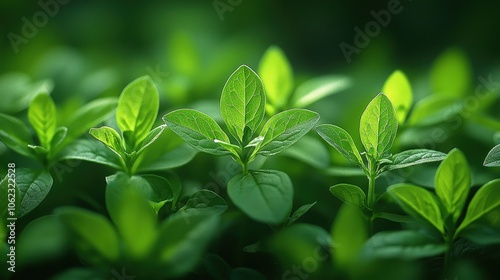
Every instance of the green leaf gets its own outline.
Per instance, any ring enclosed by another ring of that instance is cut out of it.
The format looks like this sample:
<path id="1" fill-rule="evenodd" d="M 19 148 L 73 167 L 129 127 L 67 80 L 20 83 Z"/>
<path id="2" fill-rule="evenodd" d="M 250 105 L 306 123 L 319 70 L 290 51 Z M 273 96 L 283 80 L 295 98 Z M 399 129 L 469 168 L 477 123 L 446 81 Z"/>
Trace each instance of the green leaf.
<path id="1" fill-rule="evenodd" d="M 364 193 L 362 189 L 357 186 L 350 184 L 338 184 L 330 187 L 330 191 L 332 194 L 343 202 L 349 204 L 354 205 L 362 209 L 365 207 L 366 198 L 366 194 Z"/>
<path id="2" fill-rule="evenodd" d="M 318 202 L 314 202 L 312 203 L 303 205 L 296 210 L 290 217 L 287 223 L 288 226 L 292 225 L 292 224 L 306 213 Z"/>
<path id="3" fill-rule="evenodd" d="M 152 155 L 154 151 L 150 148 L 141 155 L 147 154 L 144 160 L 140 162 L 139 166 L 133 168 L 136 168 L 138 172 L 155 171 L 166 170 L 174 168 L 185 165 L 193 159 L 197 152 L 197 151 L 190 146 L 186 144 L 177 147 L 165 153 L 161 154 Z"/>
<path id="4" fill-rule="evenodd" d="M 128 146 L 135 148 L 143 141 L 151 129 L 156 119 L 159 107 L 159 97 L 158 92 L 152 80 L 149 76 L 143 76 L 133 81 L 125 87 L 120 96 L 116 113 L 116 120 L 118 126 L 124 135 L 128 131 L 132 135 Z"/>
<path id="5" fill-rule="evenodd" d="M 258 150 L 258 154 L 265 156 L 270 156 L 275 155 L 285 150 L 296 142 L 314 127 L 314 126 L 319 120 L 320 116 L 315 112 L 303 109 L 292 109 L 276 114 L 267 121 L 262 130 L 261 135 L 263 135 L 264 139 L 256 150 Z"/>
<path id="6" fill-rule="evenodd" d="M 330 154 L 323 142 L 316 137 L 313 137 L 305 134 L 302 138 L 289 148 L 287 150 L 283 151 L 282 155 L 290 157 L 298 160 L 309 165 L 318 169 L 325 169 L 329 166 L 330 162 Z"/>
<path id="7" fill-rule="evenodd" d="M 433 125 L 444 121 L 448 119 L 456 114 L 460 112 L 461 108 L 456 98 L 451 98 L 447 96 L 432 95 L 420 101 L 415 105 L 409 118 L 407 124 L 414 126 L 420 125 L 419 126 Z"/>
<path id="8" fill-rule="evenodd" d="M 152 248 L 156 238 L 157 217 L 153 209 L 144 197 L 143 190 L 149 187 L 147 181 L 139 177 L 134 177 L 130 178 L 124 173 L 119 172 L 109 180 L 106 189 L 106 207 L 110 215 L 112 220 L 116 226 L 119 234 L 123 239 L 126 250 L 131 257 L 137 258 L 141 258 L 147 255 Z"/>
<path id="9" fill-rule="evenodd" d="M 59 146 L 66 138 L 68 130 L 66 127 L 60 126 L 62 127 L 58 127 L 55 132 L 51 142 L 50 144 L 51 150 L 53 150 Z"/>
<path id="10" fill-rule="evenodd" d="M 352 82 L 350 78 L 345 76 L 337 75 L 330 75 L 326 76 L 323 76 L 311 79 L 298 86 L 293 96 L 292 101 L 293 107 L 303 108 L 308 106 L 326 97 L 336 93 L 340 92 L 349 88 L 352 86 Z"/>
<path id="11" fill-rule="evenodd" d="M 361 141 L 367 153 L 378 160 L 391 148 L 397 133 L 398 123 L 394 109 L 388 98 L 383 94 L 378 94 L 367 106 L 361 117 L 360 124 L 360 135 Z"/>
<path id="12" fill-rule="evenodd" d="M 364 164 L 360 154 L 350 134 L 343 129 L 337 126 L 329 124 L 324 124 L 316 127 L 317 132 L 326 142 L 332 146 L 347 159 L 359 166 L 364 168 Z"/>
<path id="13" fill-rule="evenodd" d="M 446 210 L 448 215 L 453 217 L 453 221 L 456 222 L 461 214 L 468 196 L 469 191 L 471 184 L 471 173 L 465 157 L 459 149 L 453 149 L 446 157 L 437 169 L 435 177 L 435 187 L 437 196 Z"/>
<path id="14" fill-rule="evenodd" d="M 355 206 L 347 204 L 344 204 L 340 209 L 336 217 L 331 230 L 332 240 L 332 248 L 333 260 L 339 268 L 346 269 L 353 269 L 357 261 L 360 252 L 364 244 L 368 238 L 367 222 L 359 208 Z"/>
<path id="15" fill-rule="evenodd" d="M 162 223 L 161 228 L 155 247 L 158 264 L 158 268 L 165 272 L 165 276 L 172 277 L 180 276 L 186 273 L 196 265 L 209 243 L 218 231 L 219 219 L 219 215 L 205 215 L 183 211 L 172 215 Z"/>
<path id="16" fill-rule="evenodd" d="M 446 96 L 459 98 L 463 97 L 470 88 L 471 84 L 472 72 L 469 61 L 465 53 L 461 49 L 451 48 L 442 53 L 435 61 L 431 70 L 431 81 L 432 89 L 435 94 Z"/>
<path id="17" fill-rule="evenodd" d="M 164 116 L 163 120 L 172 131 L 197 150 L 215 155 L 226 155 L 230 153 L 225 147 L 215 142 L 216 139 L 228 143 L 230 142 L 229 138 L 215 121 L 207 115 L 198 111 L 190 109 L 181 109 L 169 113 Z"/>
<path id="18" fill-rule="evenodd" d="M 265 110 L 266 98 L 263 87 L 262 82 L 257 74 L 246 65 L 242 65 L 231 75 L 224 86 L 220 102 L 221 115 L 227 125 L 230 132 L 239 142 L 247 145 L 243 141 L 244 137 L 251 139 L 255 133 L 264 116 Z M 245 129 L 250 130 L 246 133 L 250 135 L 245 135 Z"/>
<path id="19" fill-rule="evenodd" d="M 420 232 L 412 230 L 402 230 L 404 231 L 386 232 L 381 232 L 377 233 L 368 240 L 363 248 L 361 255 L 364 259 L 401 259 L 410 260 L 435 256 L 443 253 L 447 250 L 447 246 L 441 240 L 437 240 Z"/>
<path id="20" fill-rule="evenodd" d="M 405 74 L 400 70 L 396 70 L 389 76 L 384 85 L 382 91 L 388 98 L 391 102 L 396 112 L 397 117 L 399 124 L 403 124 L 412 105 L 413 97 L 411 86 Z"/>
<path id="21" fill-rule="evenodd" d="M 384 219 L 395 222 L 402 223 L 412 222 L 415 220 L 410 217 L 411 216 L 397 214 L 384 212 L 377 212 L 373 214 L 374 219 L 375 218 L 379 218 Z"/>
<path id="22" fill-rule="evenodd" d="M 145 197 L 151 201 L 151 202 L 160 203 L 167 201 L 172 201 L 178 197 L 179 193 L 177 193 L 178 189 L 176 185 L 178 184 L 177 180 L 173 180 L 171 175 L 166 178 L 161 176 L 150 174 L 146 174 L 141 176 L 139 177 L 147 181 L 149 188 L 144 189 L 141 191 Z M 137 182 L 136 186 L 137 185 L 145 187 L 146 186 Z M 137 179 L 137 176 L 132 177 Z"/>
<path id="23" fill-rule="evenodd" d="M 17 168 L 16 171 L 16 183 L 19 193 L 19 204 L 17 209 L 19 217 L 23 216 L 31 211 L 42 202 L 50 190 L 53 184 L 53 180 L 51 176 L 47 171 L 43 170 L 35 170 L 24 168 Z"/>
<path id="24" fill-rule="evenodd" d="M 386 190 L 402 208 L 407 213 L 417 220 L 420 220 L 433 226 L 442 233 L 444 233 L 444 223 L 437 199 L 432 193 L 425 189 L 417 186 L 402 183 L 391 186 Z"/>
<path id="25" fill-rule="evenodd" d="M 98 125 L 105 120 L 108 116 L 112 114 L 115 109 L 117 105 L 117 99 L 113 97 L 106 97 L 108 98 L 103 98 L 92 101 L 86 104 L 77 110 L 65 123 L 68 130 L 67 138 L 64 143 L 71 143 L 81 135 L 87 132 L 91 128 Z"/>
<path id="26" fill-rule="evenodd" d="M 56 129 L 56 110 L 55 105 L 51 97 L 47 94 L 38 94 L 32 101 L 29 108 L 28 113 L 28 119 L 31 125 L 34 129 L 40 141 L 41 146 L 49 150 L 51 141 Z"/>
<path id="27" fill-rule="evenodd" d="M 500 209 L 500 179 L 496 179 L 487 183 L 480 188 L 476 193 L 469 204 L 467 210 L 466 215 L 463 221 L 457 230 L 456 235 L 459 235 L 460 231 L 464 230 L 472 224 L 488 214 L 493 211 Z"/>
<path id="28" fill-rule="evenodd" d="M 258 71 L 259 74 L 265 87 L 266 95 L 267 99 L 275 108 L 280 109 L 286 106 L 289 100 L 290 95 L 294 86 L 292 69 L 283 51 L 278 46 L 271 46 L 266 51 L 260 61 Z"/>
<path id="29" fill-rule="evenodd" d="M 495 228 L 486 225 L 474 223 L 474 224 L 469 225 L 461 231 L 460 235 L 472 241 L 477 244 L 483 245 L 487 245 L 500 244 L 500 228 Z"/>
<path id="30" fill-rule="evenodd" d="M 123 149 L 120 135 L 114 129 L 110 127 L 105 126 L 103 127 L 90 129 L 89 133 L 95 138 L 104 144 L 120 157 L 122 156 Z"/>
<path id="31" fill-rule="evenodd" d="M 485 159 L 483 165 L 489 167 L 500 166 L 500 144 L 498 145 L 497 145 L 490 150 Z"/>
<path id="32" fill-rule="evenodd" d="M 50 260 L 54 261 L 68 253 L 70 248 L 70 241 L 65 227 L 57 215 L 47 215 L 38 218 L 32 221 L 25 227 L 16 241 L 16 252 L 19 256 L 18 263 L 21 267 L 29 264 L 34 264 Z"/>
<path id="33" fill-rule="evenodd" d="M 8 147 L 14 151 L 22 155 L 29 157 L 35 157 L 31 151 L 28 146 L 32 141 L 30 132 L 23 122 L 16 118 L 11 116 L 0 113 L 0 140 Z"/>
<path id="34" fill-rule="evenodd" d="M 413 149 L 411 150 L 407 150 L 392 156 L 392 163 L 389 164 L 383 167 L 382 172 L 388 170 L 393 170 L 407 167 L 415 165 L 443 160 L 447 156 L 444 153 L 437 151 L 425 149 Z"/>
<path id="35" fill-rule="evenodd" d="M 102 145 L 96 145 L 95 140 L 81 139 L 75 141 L 58 154 L 55 161 L 72 160 L 82 160 L 101 164 L 106 165 L 112 167 L 116 169 L 121 169 L 121 164 L 119 157 L 109 149 Z"/>
<path id="36" fill-rule="evenodd" d="M 0 104 L 0 112 L 10 114 L 14 114 L 28 108 L 29 104 L 34 97 L 42 92 L 46 92 L 50 93 L 54 87 L 53 83 L 50 79 L 37 81 L 32 81 L 30 76 L 22 73 L 12 72 L 8 72 L 0 75 L 0 96 L 2 96 L 2 101 Z"/>
<path id="37" fill-rule="evenodd" d="M 146 137 L 140 145 L 137 153 L 138 154 L 142 153 L 143 151 L 155 141 L 157 140 L 166 127 L 166 125 L 161 125 L 157 127 L 150 131 Z"/>
<path id="38" fill-rule="evenodd" d="M 293 201 L 293 186 L 289 176 L 282 172 L 271 170 L 261 170 L 259 171 L 252 171 L 246 174 L 240 174 L 232 178 L 228 183 L 228 195 L 236 206 L 246 214 L 255 220 L 266 223 L 277 224 L 287 218 L 291 210 Z"/>
<path id="39" fill-rule="evenodd" d="M 191 195 L 186 203 L 179 211 L 184 211 L 204 214 L 211 215 L 217 215 L 223 213 L 227 208 L 227 204 L 225 200 L 213 191 L 207 190 L 199 190 Z"/>
<path id="40" fill-rule="evenodd" d="M 68 227 L 77 238 L 76 244 L 83 252 L 92 256 L 96 253 L 109 262 L 113 262 L 118 260 L 120 256 L 118 238 L 115 230 L 107 219 L 101 215 L 94 213 L 90 211 L 74 207 L 64 207 L 56 210 L 56 213 Z"/>

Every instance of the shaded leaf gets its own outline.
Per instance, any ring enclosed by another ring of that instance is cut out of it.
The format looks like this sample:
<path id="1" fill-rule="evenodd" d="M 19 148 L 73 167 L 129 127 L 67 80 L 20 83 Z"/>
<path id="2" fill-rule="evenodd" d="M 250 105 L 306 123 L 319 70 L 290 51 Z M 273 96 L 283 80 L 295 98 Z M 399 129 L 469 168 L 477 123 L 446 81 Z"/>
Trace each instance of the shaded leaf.
<path id="1" fill-rule="evenodd" d="M 246 214 L 257 221 L 275 224 L 279 223 L 288 217 L 292 207 L 293 197 L 293 186 L 289 176 L 282 172 L 273 170 L 260 170 L 258 171 L 252 171 L 246 174 L 240 174 L 232 178 L 228 183 L 228 195 L 236 206 Z"/>
<path id="2" fill-rule="evenodd" d="M 338 184 L 330 187 L 330 192 L 336 197 L 345 203 L 354 205 L 362 209 L 365 205 L 366 199 L 366 194 L 357 186 L 350 184 Z"/>

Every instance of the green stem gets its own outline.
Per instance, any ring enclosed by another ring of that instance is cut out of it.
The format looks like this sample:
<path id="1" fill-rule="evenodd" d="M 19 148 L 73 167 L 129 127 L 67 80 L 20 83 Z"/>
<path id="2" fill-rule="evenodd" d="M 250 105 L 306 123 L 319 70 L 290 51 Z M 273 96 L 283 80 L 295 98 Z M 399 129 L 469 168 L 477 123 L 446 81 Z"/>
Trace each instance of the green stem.
<path id="1" fill-rule="evenodd" d="M 368 167 L 369 171 L 368 178 L 368 201 L 367 201 L 369 209 L 373 210 L 375 202 L 375 190 L 376 170 L 376 164 L 372 161 L 374 160 L 369 159 L 368 162 Z"/>
<path id="2" fill-rule="evenodd" d="M 445 275 L 448 273 L 450 267 L 451 259 L 452 256 L 451 256 L 453 244 L 453 239 L 451 238 L 447 238 L 446 242 L 447 244 L 447 249 L 445 253 L 444 261 L 444 265 L 443 272 Z"/>

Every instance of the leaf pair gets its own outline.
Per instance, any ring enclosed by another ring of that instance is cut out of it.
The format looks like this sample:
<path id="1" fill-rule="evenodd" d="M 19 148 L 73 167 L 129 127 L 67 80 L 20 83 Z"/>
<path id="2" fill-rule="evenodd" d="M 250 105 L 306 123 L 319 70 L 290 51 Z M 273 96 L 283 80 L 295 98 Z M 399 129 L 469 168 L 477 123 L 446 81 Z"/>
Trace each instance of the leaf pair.
<path id="1" fill-rule="evenodd" d="M 333 75 L 320 77 L 309 80 L 302 84 L 294 90 L 294 80 L 292 67 L 284 53 L 278 46 L 271 46 L 266 51 L 261 59 L 258 72 L 264 84 L 268 101 L 266 108 L 267 112 L 271 115 L 286 108 L 304 108 L 317 101 L 328 96 L 346 89 L 351 86 L 351 80 L 344 76 L 337 76 Z"/>
<path id="2" fill-rule="evenodd" d="M 416 219 L 435 228 L 443 234 L 450 234 L 452 239 L 458 237 L 466 229 L 475 222 L 492 212 L 500 210 L 500 180 L 494 180 L 484 185 L 474 196 L 469 204 L 464 220 L 459 224 L 459 220 L 464 210 L 470 189 L 471 183 L 471 173 L 464 155 L 458 150 L 454 148 L 446 157 L 440 165 L 435 176 L 435 182 L 436 196 L 430 192 L 420 187 L 408 184 L 400 184 L 389 187 L 387 191 L 406 212 Z"/>
<path id="3" fill-rule="evenodd" d="M 149 76 L 143 76 L 133 81 L 125 87 L 120 96 L 116 113 L 116 122 L 121 134 L 120 134 L 113 128 L 106 126 L 98 128 L 93 128 L 89 131 L 91 135 L 104 144 L 116 154 L 120 160 L 123 166 L 129 173 L 133 173 L 134 164 L 138 156 L 161 135 L 166 126 L 161 125 L 151 130 L 156 119 L 159 107 L 159 97 L 158 92 L 153 82 Z"/>
<path id="4" fill-rule="evenodd" d="M 224 87 L 221 98 L 220 108 L 222 117 L 226 124 L 230 133 L 238 144 L 232 144 L 228 136 L 212 118 L 205 114 L 195 110 L 187 109 L 182 109 L 171 112 L 162 117 L 166 124 L 178 135 L 197 150 L 215 155 L 226 155 L 230 154 L 241 163 L 246 164 L 252 161 L 256 155 L 271 156 L 281 152 L 296 142 L 312 128 L 319 119 L 319 115 L 312 111 L 301 109 L 294 109 L 282 112 L 270 118 L 258 135 L 258 129 L 264 117 L 266 98 L 260 78 L 249 67 L 242 65 L 230 76 Z"/>

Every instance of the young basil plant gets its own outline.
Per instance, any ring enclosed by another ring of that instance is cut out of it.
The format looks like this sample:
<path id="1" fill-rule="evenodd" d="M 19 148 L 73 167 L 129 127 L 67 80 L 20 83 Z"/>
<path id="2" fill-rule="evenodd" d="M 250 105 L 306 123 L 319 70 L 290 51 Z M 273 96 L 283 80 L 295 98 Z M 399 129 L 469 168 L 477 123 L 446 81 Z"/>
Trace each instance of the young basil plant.
<path id="1" fill-rule="evenodd" d="M 368 179 L 368 195 L 359 187 L 351 184 L 338 184 L 330 188 L 331 193 L 340 199 L 344 202 L 356 205 L 361 208 L 366 208 L 373 211 L 376 199 L 375 190 L 375 180 L 384 172 L 424 163 L 429 162 L 439 161 L 444 158 L 445 154 L 437 151 L 422 149 L 417 149 L 409 150 L 393 155 L 389 153 L 397 134 L 398 122 L 395 111 L 390 101 L 385 94 L 380 93 L 368 105 L 361 116 L 359 132 L 360 136 L 365 152 L 360 153 L 349 133 L 343 129 L 335 125 L 325 124 L 317 126 L 316 131 L 326 142 L 332 146 L 347 159 L 362 169 Z"/>
<path id="2" fill-rule="evenodd" d="M 71 144 L 89 128 L 104 120 L 112 111 L 117 101 L 113 98 L 104 98 L 93 101 L 85 105 L 70 116 L 68 120 L 57 120 L 57 109 L 51 97 L 46 93 L 40 93 L 34 96 L 28 108 L 28 120 L 36 136 L 37 143 L 33 143 L 33 137 L 27 126 L 18 118 L 4 114 L 0 114 L 0 140 L 13 151 L 23 156 L 36 160 L 44 168 L 38 169 L 18 168 L 16 172 L 17 178 L 17 201 L 19 206 L 16 213 L 19 218 L 28 213 L 41 203 L 51 189 L 54 180 L 49 170 L 53 169 L 57 173 L 58 163 L 61 159 L 62 150 Z M 64 122 L 65 126 L 59 124 Z"/>
<path id="3" fill-rule="evenodd" d="M 201 112 L 190 109 L 181 109 L 166 114 L 163 119 L 170 129 L 197 150 L 218 156 L 229 155 L 242 166 L 242 173 L 231 179 L 228 184 L 228 194 L 232 201 L 245 213 L 252 218 L 259 221 L 276 224 L 281 222 L 287 218 L 291 210 L 293 197 L 293 187 L 289 178 L 285 173 L 274 170 L 249 170 L 248 166 L 258 155 L 267 157 L 275 155 L 283 151 L 295 143 L 313 127 L 319 119 L 319 114 L 305 109 L 292 109 L 274 115 L 259 129 L 265 115 L 266 99 L 263 85 L 258 75 L 247 66 L 242 65 L 228 79 L 223 89 L 220 104 L 220 111 L 229 133 L 234 141 L 226 133 L 212 118 Z"/>
<path id="4" fill-rule="evenodd" d="M 114 128 L 107 126 L 90 129 L 89 133 L 95 138 L 104 144 L 104 146 L 96 146 L 93 142 L 86 140 L 80 140 L 64 152 L 61 158 L 68 159 L 79 159 L 104 164 L 123 171 L 131 175 L 141 171 L 163 170 L 182 165 L 190 161 L 195 156 L 195 151 L 175 140 L 171 132 L 165 130 L 167 126 L 163 124 L 153 128 L 159 110 L 159 97 L 158 92 L 150 76 L 143 76 L 133 81 L 125 87 L 120 96 L 116 112 L 116 122 L 119 132 Z"/>
<path id="5" fill-rule="evenodd" d="M 459 149 L 453 149 L 440 164 L 435 176 L 435 194 L 419 186 L 403 183 L 391 186 L 386 190 L 402 208 L 406 212 L 417 221 L 438 232 L 441 236 L 446 249 L 445 264 L 449 263 L 453 247 L 453 242 L 460 237 L 464 237 L 480 244 L 499 243 L 498 231 L 493 230 L 492 223 L 497 220 L 500 209 L 500 179 L 491 181 L 482 186 L 475 194 L 466 208 L 466 206 L 471 186 L 471 173 L 465 157 Z M 467 207 L 464 219 L 460 218 Z"/>
<path id="6" fill-rule="evenodd" d="M 291 108 L 304 108 L 326 97 L 350 88 L 353 85 L 349 77 L 341 75 L 330 75 L 313 78 L 303 83 L 296 87 L 293 75 L 293 70 L 283 50 L 277 46 L 271 46 L 265 52 L 260 61 L 258 71 L 264 85 L 267 99 L 266 110 L 269 115 L 273 115 L 286 109 Z"/>

